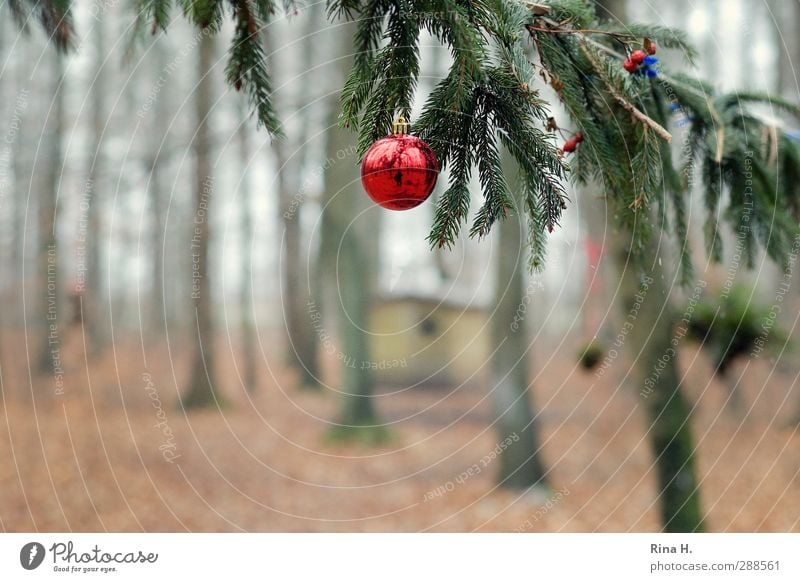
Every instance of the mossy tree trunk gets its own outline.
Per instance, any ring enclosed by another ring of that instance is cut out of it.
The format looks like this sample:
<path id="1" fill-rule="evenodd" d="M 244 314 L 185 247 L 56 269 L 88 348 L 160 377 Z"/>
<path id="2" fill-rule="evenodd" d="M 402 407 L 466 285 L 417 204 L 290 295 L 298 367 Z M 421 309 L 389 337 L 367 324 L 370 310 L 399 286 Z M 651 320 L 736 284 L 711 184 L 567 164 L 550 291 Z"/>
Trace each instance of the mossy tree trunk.
<path id="1" fill-rule="evenodd" d="M 213 305 L 209 277 L 209 247 L 211 231 L 211 209 L 214 190 L 211 160 L 211 142 L 208 123 L 214 101 L 213 90 L 215 80 L 211 74 L 214 61 L 214 35 L 203 35 L 199 46 L 198 69 L 198 84 L 195 90 L 195 109 L 197 128 L 193 144 L 195 156 L 195 209 L 190 246 L 192 257 L 192 270 L 191 305 L 194 313 L 192 335 L 193 339 L 189 385 L 181 404 L 186 408 L 220 406 L 222 402 L 214 387 L 215 374 Z"/>
<path id="2" fill-rule="evenodd" d="M 491 385 L 497 430 L 497 445 L 502 451 L 499 456 L 499 483 L 506 487 L 526 489 L 547 484 L 546 473 L 541 457 L 537 419 L 533 413 L 530 372 L 530 339 L 525 315 L 529 314 L 530 298 L 526 296 L 524 273 L 527 269 L 527 247 L 524 234 L 528 230 L 522 209 L 516 215 L 507 217 L 499 226 L 500 238 L 496 261 L 496 297 L 491 322 Z"/>
<path id="3" fill-rule="evenodd" d="M 659 502 L 664 532 L 688 532 L 703 531 L 703 521 L 695 459 L 695 447 L 691 429 L 691 408 L 682 390 L 676 345 L 673 341 L 675 317 L 671 307 L 669 293 L 655 244 L 644 250 L 649 268 L 642 273 L 633 257 L 629 255 L 629 237 L 624 233 L 615 233 L 614 255 L 622 277 L 618 300 L 625 315 L 635 313 L 635 320 L 626 341 L 626 348 L 633 359 L 631 374 L 649 422 L 648 433 L 657 473 Z"/>

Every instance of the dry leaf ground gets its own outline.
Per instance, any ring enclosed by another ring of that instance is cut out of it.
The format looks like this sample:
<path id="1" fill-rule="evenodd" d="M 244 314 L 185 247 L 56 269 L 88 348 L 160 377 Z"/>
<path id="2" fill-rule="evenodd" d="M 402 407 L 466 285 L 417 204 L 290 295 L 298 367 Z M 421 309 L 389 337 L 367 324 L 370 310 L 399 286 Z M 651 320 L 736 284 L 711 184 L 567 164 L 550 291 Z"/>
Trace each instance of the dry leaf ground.
<path id="1" fill-rule="evenodd" d="M 116 343 L 114 349 L 87 368 L 79 343 L 65 347 L 65 394 L 55 396 L 52 379 L 28 380 L 24 342 L 6 338 L 3 351 L 3 403 L 0 415 L 0 524 L 4 531 L 516 531 L 653 531 L 659 528 L 653 467 L 645 436 L 647 426 L 635 387 L 621 385 L 622 362 L 602 379 L 578 370 L 564 346 L 538 351 L 535 399 L 540 411 L 544 459 L 550 468 L 551 493 L 534 495 L 494 488 L 494 466 L 464 480 L 457 477 L 496 446 L 488 387 L 383 389 L 376 403 L 392 430 L 393 441 L 379 448 L 325 444 L 324 435 L 336 413 L 336 393 L 329 388 L 315 394 L 298 390 L 271 353 L 262 364 L 258 389 L 251 398 L 239 388 L 230 345 L 220 349 L 220 373 L 230 405 L 222 410 L 185 413 L 176 407 L 176 387 L 187 376 L 181 353 L 134 340 Z M 691 423 L 697 440 L 703 504 L 712 531 L 800 531 L 800 450 L 797 429 L 790 421 L 800 407 L 800 391 L 794 389 L 796 368 L 764 359 L 737 365 L 745 408 L 738 412 L 725 409 L 726 385 L 711 377 L 708 363 L 696 347 L 689 346 L 680 353 L 688 393 L 696 406 Z"/>

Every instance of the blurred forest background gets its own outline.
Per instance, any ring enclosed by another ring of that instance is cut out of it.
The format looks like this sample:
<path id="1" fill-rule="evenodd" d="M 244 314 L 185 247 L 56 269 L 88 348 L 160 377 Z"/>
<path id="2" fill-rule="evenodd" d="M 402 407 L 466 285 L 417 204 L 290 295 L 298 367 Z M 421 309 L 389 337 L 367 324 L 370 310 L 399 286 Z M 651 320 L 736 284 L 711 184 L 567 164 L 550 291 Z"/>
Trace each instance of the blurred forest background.
<path id="1" fill-rule="evenodd" d="M 353 24 L 328 20 L 324 3 L 309 3 L 294 14 L 278 16 L 263 34 L 276 103 L 287 137 L 279 141 L 258 130 L 244 99 L 224 83 L 225 53 L 233 27 L 208 36 L 177 17 L 165 35 L 136 35 L 128 2 L 95 0 L 75 4 L 75 51 L 58 54 L 36 26 L 22 34 L 0 5 L 0 331 L 0 524 L 2 530 L 215 531 L 660 531 L 657 464 L 648 445 L 647 388 L 632 379 L 616 265 L 608 247 L 608 216 L 597 192 L 572 192 L 562 226 L 550 236 L 547 268 L 531 275 L 525 268 L 523 236 L 514 219 L 482 242 L 462 236 L 453 250 L 429 250 L 432 203 L 404 213 L 385 212 L 361 194 L 354 134 L 336 126 L 340 90 L 352 61 Z M 687 321 L 674 360 L 690 409 L 704 527 L 713 531 L 800 531 L 799 355 L 793 344 L 800 300 L 797 283 L 761 257 L 746 271 L 728 243 L 721 266 L 698 254 L 697 285 L 686 290 L 666 280 L 664 296 Z M 701 52 L 697 73 L 724 89 L 757 89 L 798 101 L 800 4 L 790 0 L 605 2 L 614 14 L 685 29 Z M 449 52 L 424 39 L 419 93 L 425 95 L 448 67 Z M 701 314 L 716 310 L 720 293 L 727 297 L 721 338 L 711 342 Z M 704 226 L 689 206 L 691 237 L 702 240 Z"/>

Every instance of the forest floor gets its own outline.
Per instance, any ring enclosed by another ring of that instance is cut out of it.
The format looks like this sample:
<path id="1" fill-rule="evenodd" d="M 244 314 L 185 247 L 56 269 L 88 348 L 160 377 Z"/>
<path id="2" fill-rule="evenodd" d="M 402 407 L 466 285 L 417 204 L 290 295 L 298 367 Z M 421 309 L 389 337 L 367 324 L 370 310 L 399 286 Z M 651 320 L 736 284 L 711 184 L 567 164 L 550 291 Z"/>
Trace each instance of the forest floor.
<path id="1" fill-rule="evenodd" d="M 23 343 L 4 342 L 3 399 L 0 427 L 0 528 L 4 531 L 573 531 L 655 531 L 659 529 L 654 467 L 646 438 L 647 423 L 636 388 L 619 383 L 625 365 L 602 377 L 576 369 L 574 360 L 565 356 L 540 357 L 533 395 L 540 412 L 544 460 L 549 468 L 550 492 L 533 495 L 495 488 L 493 463 L 465 478 L 460 476 L 497 446 L 487 387 L 384 388 L 376 401 L 383 418 L 388 421 L 393 439 L 379 448 L 327 444 L 324 436 L 336 414 L 336 393 L 328 389 L 315 393 L 294 389 L 291 377 L 264 366 L 252 398 L 232 384 L 224 389 L 229 403 L 223 410 L 183 412 L 176 405 L 176 387 L 188 373 L 184 368 L 173 370 L 166 349 L 149 349 L 144 367 L 140 343 L 121 344 L 88 368 L 78 350 L 64 366 L 63 395 L 52 378 L 29 383 Z M 727 385 L 711 377 L 711 367 L 697 348 L 689 346 L 679 356 L 693 410 L 692 427 L 697 442 L 702 502 L 711 531 L 800 531 L 800 434 L 791 420 L 800 407 L 800 390 L 793 389 L 797 372 L 764 359 L 736 365 L 730 375 L 740 377 L 741 411 L 726 409 Z M 220 357 L 219 372 L 222 378 L 237 378 L 230 354 Z"/>

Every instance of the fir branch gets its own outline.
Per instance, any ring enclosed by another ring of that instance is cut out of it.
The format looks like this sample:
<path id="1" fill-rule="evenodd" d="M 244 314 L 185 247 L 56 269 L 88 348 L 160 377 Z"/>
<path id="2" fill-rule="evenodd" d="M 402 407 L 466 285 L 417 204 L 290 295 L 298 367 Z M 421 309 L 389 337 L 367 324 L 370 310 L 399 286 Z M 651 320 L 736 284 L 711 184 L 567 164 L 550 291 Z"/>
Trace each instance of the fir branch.
<path id="1" fill-rule="evenodd" d="M 550 83 L 557 92 L 570 115 L 585 134 L 584 146 L 588 146 L 596 157 L 596 173 L 605 181 L 608 188 L 614 190 L 624 188 L 628 178 L 625 171 L 618 162 L 618 146 L 615 142 L 612 130 L 606 127 L 608 115 L 608 104 L 605 98 L 597 93 L 591 83 L 586 63 L 577 61 L 580 54 L 576 54 L 576 40 L 569 38 L 561 38 L 555 35 L 546 35 L 536 38 L 539 57 L 543 67 L 551 76 Z M 558 71 L 558 77 L 553 71 Z"/>
<path id="2" fill-rule="evenodd" d="M 237 91 L 244 90 L 255 110 L 259 126 L 262 126 L 275 135 L 281 135 L 280 123 L 274 110 L 271 98 L 271 83 L 267 68 L 267 62 L 260 36 L 260 32 L 264 26 L 260 19 L 253 11 L 249 0 L 235 0 L 233 3 L 236 26 L 226 69 L 226 79 Z"/>
<path id="3" fill-rule="evenodd" d="M 653 135 L 646 125 L 642 131 L 642 138 L 638 143 L 636 153 L 631 162 L 633 170 L 634 198 L 629 207 L 635 212 L 643 207 L 647 207 L 649 202 L 649 194 L 655 192 L 660 184 L 660 172 L 662 164 L 660 157 L 660 150 L 658 142 L 654 140 Z"/>
<path id="4" fill-rule="evenodd" d="M 73 48 L 74 27 L 70 0 L 9 0 L 9 7 L 12 18 L 21 31 L 25 32 L 29 21 L 36 20 L 47 35 L 49 41 L 53 43 L 58 51 L 65 52 Z"/>
<path id="5" fill-rule="evenodd" d="M 180 5 L 185 16 L 193 23 L 200 28 L 205 30 L 207 29 L 216 33 L 220 29 L 223 18 L 223 4 L 222 0 L 179 0 Z"/>
<path id="6" fill-rule="evenodd" d="M 168 26 L 170 22 L 170 14 L 172 7 L 172 0 L 139 0 L 137 4 L 137 26 L 141 24 L 152 23 L 151 28 L 152 33 L 155 34 L 160 30 L 166 32 Z"/>
<path id="7" fill-rule="evenodd" d="M 533 271 L 540 271 L 544 268 L 546 256 L 547 242 L 547 238 L 545 233 L 546 223 L 536 199 L 536 192 L 529 187 L 526 181 L 523 186 L 524 199 L 528 217 L 529 268 Z"/>
<path id="8" fill-rule="evenodd" d="M 670 226 L 666 214 L 666 198 L 669 198 L 673 211 L 673 218 L 672 223 L 679 247 L 679 275 L 681 286 L 688 287 L 695 279 L 695 275 L 692 260 L 692 248 L 687 215 L 685 194 L 687 190 L 681 177 L 676 169 L 670 145 L 663 141 L 659 141 L 660 153 L 662 164 L 662 180 L 664 195 L 664 203 L 659 196 L 659 224 L 662 231 L 669 232 Z M 650 94 L 654 104 L 654 115 L 661 125 L 667 125 L 667 113 L 668 107 L 665 96 L 659 93 L 651 86 Z"/>
<path id="9" fill-rule="evenodd" d="M 608 91 L 615 100 L 639 122 L 647 126 L 655 132 L 660 138 L 669 143 L 672 139 L 672 135 L 663 127 L 651 118 L 639 110 L 632 104 L 614 87 L 613 83 L 609 81 L 604 69 L 591 52 L 584 44 L 581 44 L 581 49 L 589 62 L 591 63 L 594 69 L 604 83 Z"/>
<path id="10" fill-rule="evenodd" d="M 776 108 L 784 111 L 796 117 L 800 117 L 800 105 L 774 94 L 754 91 L 734 91 L 720 98 L 730 102 L 735 102 L 738 108 L 748 103 L 752 103 Z"/>
<path id="11" fill-rule="evenodd" d="M 27 32 L 28 11 L 24 5 L 23 0 L 8 0 L 9 9 L 12 17 L 18 29 L 23 32 Z"/>
<path id="12" fill-rule="evenodd" d="M 690 65 L 694 65 L 698 55 L 696 49 L 689 40 L 688 35 L 683 31 L 678 29 L 649 24 L 633 23 L 623 25 L 624 31 L 616 30 L 615 24 L 601 25 L 600 27 L 601 31 L 616 32 L 620 34 L 624 33 L 637 40 L 647 38 L 655 40 L 661 48 L 677 50 L 682 52 L 686 60 Z"/>
<path id="13" fill-rule="evenodd" d="M 428 236 L 429 243 L 433 246 L 450 248 L 456 241 L 462 222 L 466 221 L 470 203 L 470 195 L 469 184 L 473 155 L 471 150 L 472 130 L 472 124 L 475 118 L 476 100 L 474 95 L 462 113 L 462 117 L 459 125 L 453 126 L 459 128 L 455 142 L 450 148 L 452 152 L 452 166 L 450 176 L 450 186 L 438 200 L 431 232 Z M 432 141 L 431 146 L 436 148 L 437 141 Z"/>

